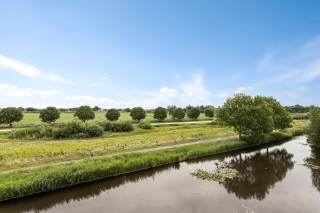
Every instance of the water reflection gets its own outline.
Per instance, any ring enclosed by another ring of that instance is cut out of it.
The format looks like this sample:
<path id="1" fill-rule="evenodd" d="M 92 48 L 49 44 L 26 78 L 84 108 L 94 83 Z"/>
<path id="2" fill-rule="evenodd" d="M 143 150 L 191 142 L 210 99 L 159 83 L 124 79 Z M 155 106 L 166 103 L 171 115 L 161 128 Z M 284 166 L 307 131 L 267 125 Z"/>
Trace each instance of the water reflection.
<path id="1" fill-rule="evenodd" d="M 285 177 L 287 172 L 294 167 L 294 162 L 292 161 L 293 155 L 289 153 L 284 149 L 276 149 L 269 152 L 267 148 L 267 151 L 263 153 L 258 151 L 255 155 L 243 156 L 242 154 L 230 160 L 230 166 L 235 169 L 239 171 L 239 177 L 232 179 L 227 179 L 225 182 L 221 183 L 226 189 L 228 193 L 232 193 L 236 195 L 239 199 L 252 199 L 263 200 L 269 192 L 275 185 L 275 183 L 282 181 Z"/>
<path id="2" fill-rule="evenodd" d="M 79 185 L 71 187 L 67 189 L 63 189 L 52 191 L 48 193 L 44 193 L 19 199 L 15 199 L 10 201 L 0 203 L 0 212 L 11 213 L 34 212 L 39 213 L 37 212 L 45 211 L 54 207 L 61 205 L 74 201 L 79 201 L 81 200 L 99 196 L 103 193 L 108 193 L 108 191 L 112 189 L 117 188 L 128 183 L 135 183 L 146 180 L 150 178 L 154 179 L 158 175 L 165 172 L 169 172 L 172 170 L 179 170 L 181 164 L 177 163 L 153 169 L 145 170 L 138 172 L 107 179 Z"/>
<path id="3" fill-rule="evenodd" d="M 314 164 L 312 165 L 320 166 L 320 150 L 315 148 L 316 147 L 312 147 L 311 150 L 311 156 L 305 159 L 305 162 L 309 164 Z M 320 169 L 311 169 L 311 177 L 313 185 L 320 193 Z"/>

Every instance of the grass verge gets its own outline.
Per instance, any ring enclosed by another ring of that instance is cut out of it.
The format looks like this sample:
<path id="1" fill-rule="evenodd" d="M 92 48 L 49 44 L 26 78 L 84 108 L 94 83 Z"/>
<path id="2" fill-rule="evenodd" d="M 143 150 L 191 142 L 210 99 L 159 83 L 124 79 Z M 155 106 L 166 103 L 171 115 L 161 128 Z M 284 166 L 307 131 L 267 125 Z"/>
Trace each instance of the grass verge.
<path id="1" fill-rule="evenodd" d="M 237 140 L 223 140 L 225 141 L 208 142 L 208 143 L 193 145 L 171 149 L 154 151 L 143 153 L 133 153 L 101 158 L 89 159 L 76 163 L 71 163 L 52 166 L 47 166 L 31 169 L 21 170 L 17 170 L 0 174 L 0 200 L 5 200 L 29 195 L 65 187 L 86 182 L 108 177 L 141 170 L 190 159 L 196 158 L 247 147 L 251 145 L 246 142 Z M 304 134 L 304 128 L 293 128 L 284 133 L 277 133 L 268 137 L 266 142 L 270 142 L 282 139 L 290 138 L 295 135 Z"/>

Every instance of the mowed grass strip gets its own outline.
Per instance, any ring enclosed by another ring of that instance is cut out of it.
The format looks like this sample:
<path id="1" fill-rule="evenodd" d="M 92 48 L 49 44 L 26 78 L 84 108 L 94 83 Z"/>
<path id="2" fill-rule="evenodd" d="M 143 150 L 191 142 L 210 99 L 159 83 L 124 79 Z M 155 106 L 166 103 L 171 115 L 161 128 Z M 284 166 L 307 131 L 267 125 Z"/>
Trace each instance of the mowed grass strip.
<path id="1" fill-rule="evenodd" d="M 204 124 L 188 125 L 164 126 L 156 127 L 151 130 L 145 130 L 137 129 L 132 133 L 118 133 L 110 134 L 102 138 L 90 139 L 85 139 L 81 140 L 77 139 L 61 140 L 32 140 L 18 141 L 12 140 L 2 141 L 0 144 L 0 171 L 3 171 L 20 168 L 28 166 L 33 166 L 44 165 L 48 163 L 52 163 L 73 160 L 84 159 L 89 157 L 89 150 L 93 149 L 96 157 L 111 154 L 120 153 L 144 149 L 172 145 L 210 139 L 222 138 L 229 136 L 236 136 L 232 129 L 222 128 L 216 125 Z"/>
<path id="2" fill-rule="evenodd" d="M 227 140 L 194 145 L 165 150 L 153 151 L 145 153 L 137 153 L 125 154 L 109 157 L 89 159 L 76 163 L 71 163 L 52 166 L 48 166 L 31 169 L 20 170 L 4 173 L 0 173 L 0 200 L 4 200 L 56 189 L 98 179 L 101 178 L 154 167 L 166 164 L 185 160 L 213 154 L 243 147 L 248 146 L 246 142 L 235 140 Z"/>

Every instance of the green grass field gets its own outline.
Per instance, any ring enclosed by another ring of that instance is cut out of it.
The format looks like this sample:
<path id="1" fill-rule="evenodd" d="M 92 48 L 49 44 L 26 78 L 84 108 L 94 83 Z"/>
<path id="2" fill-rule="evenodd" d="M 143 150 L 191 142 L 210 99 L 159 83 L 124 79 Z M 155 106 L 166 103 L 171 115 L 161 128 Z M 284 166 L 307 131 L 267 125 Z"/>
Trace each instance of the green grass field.
<path id="1" fill-rule="evenodd" d="M 22 121 L 18 123 L 15 123 L 12 125 L 17 126 L 17 124 L 20 124 L 24 125 L 27 124 L 40 124 L 41 122 L 41 120 L 39 118 L 39 113 L 24 113 L 24 116 Z M 59 119 L 55 122 L 67 122 L 72 120 L 73 118 L 73 114 L 75 113 L 61 113 L 60 115 L 60 119 Z M 95 112 L 95 119 L 93 120 L 106 120 L 105 116 L 106 112 Z M 121 116 L 120 116 L 119 120 L 132 120 L 129 112 L 120 112 Z M 147 113 L 146 116 L 147 117 L 143 120 L 150 121 L 157 121 L 153 118 L 153 114 L 151 113 Z M 202 119 L 209 119 L 205 117 L 204 113 L 201 113 L 199 117 L 200 121 Z M 171 116 L 168 116 L 167 121 L 172 121 Z M 190 121 L 190 119 L 186 118 L 182 120 L 185 121 Z"/>

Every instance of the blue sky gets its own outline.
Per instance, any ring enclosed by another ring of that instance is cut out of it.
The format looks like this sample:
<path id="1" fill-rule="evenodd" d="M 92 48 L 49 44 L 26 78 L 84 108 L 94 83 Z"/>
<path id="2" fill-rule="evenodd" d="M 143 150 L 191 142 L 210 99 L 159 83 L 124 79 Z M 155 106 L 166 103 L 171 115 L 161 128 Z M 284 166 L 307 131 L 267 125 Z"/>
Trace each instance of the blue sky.
<path id="1" fill-rule="evenodd" d="M 48 106 L 67 107 L 74 107 L 82 105 L 99 106 L 103 108 L 115 107 L 120 108 L 139 106 L 150 108 L 172 104 L 183 107 L 187 105 L 222 105 L 226 99 L 239 92 L 254 95 L 273 96 L 284 105 L 320 105 L 320 1 L 189 1 L 183 0 L 89 1 L 21 1 L 0 1 L 0 107 L 16 106 L 44 108 Z"/>

